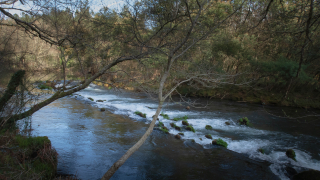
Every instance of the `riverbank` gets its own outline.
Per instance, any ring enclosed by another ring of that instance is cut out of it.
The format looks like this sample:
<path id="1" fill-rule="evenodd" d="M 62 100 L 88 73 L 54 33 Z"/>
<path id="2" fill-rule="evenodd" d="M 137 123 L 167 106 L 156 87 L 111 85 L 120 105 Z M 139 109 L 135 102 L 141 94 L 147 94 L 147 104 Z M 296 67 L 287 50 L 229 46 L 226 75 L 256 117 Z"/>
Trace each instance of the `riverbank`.
<path id="1" fill-rule="evenodd" d="M 232 85 L 227 85 L 222 87 L 214 88 L 206 88 L 198 89 L 188 86 L 181 85 L 183 86 L 178 87 L 177 90 L 182 96 L 189 97 L 194 97 L 212 99 L 218 99 L 231 100 L 237 102 L 255 104 L 269 105 L 273 106 L 292 107 L 297 107 L 307 109 L 320 109 L 320 91 L 316 90 L 312 91 L 307 90 L 298 92 L 289 92 L 285 98 L 285 92 L 278 90 L 268 90 L 264 88 L 243 87 Z M 133 86 L 127 85 L 126 86 L 122 85 L 117 88 L 128 90 L 134 92 L 142 92 L 143 90 L 139 88 Z M 97 85 L 102 86 L 109 88 L 113 88 L 111 86 L 98 81 L 92 82 Z M 179 95 L 174 91 L 172 95 Z"/>
<path id="2" fill-rule="evenodd" d="M 238 102 L 243 102 L 259 104 L 267 105 L 280 106 L 298 107 L 307 109 L 309 108 L 320 109 L 320 93 L 316 92 L 310 92 L 306 94 L 302 94 L 301 92 L 289 92 L 286 98 L 284 98 L 285 94 L 279 91 L 268 91 L 264 89 L 253 88 L 247 87 L 242 87 L 230 85 L 231 86 L 225 86 L 221 88 L 202 89 L 198 90 L 192 87 L 182 86 L 178 88 L 179 93 L 192 97 L 203 97 L 211 99 L 213 98 L 217 99 L 221 99 L 230 100 Z"/>
<path id="3" fill-rule="evenodd" d="M 35 136 L 37 137 L 26 136 L 19 134 L 19 129 L 11 131 L 7 130 L 4 133 L 4 129 L 0 135 L 0 179 L 52 179 L 56 176 L 57 164 L 57 158 L 58 154 L 55 149 L 51 145 L 51 141 L 45 136 Z"/>

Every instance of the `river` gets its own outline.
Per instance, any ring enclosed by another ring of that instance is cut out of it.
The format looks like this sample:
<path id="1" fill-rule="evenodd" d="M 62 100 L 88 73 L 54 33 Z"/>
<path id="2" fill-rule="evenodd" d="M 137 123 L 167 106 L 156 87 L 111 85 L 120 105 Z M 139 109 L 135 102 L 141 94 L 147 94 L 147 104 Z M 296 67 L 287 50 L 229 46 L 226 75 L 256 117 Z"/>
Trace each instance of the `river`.
<path id="1" fill-rule="evenodd" d="M 115 174 L 112 179 L 281 179 L 288 180 L 290 175 L 287 171 L 289 166 L 299 172 L 308 169 L 320 170 L 320 122 L 319 117 L 302 118 L 298 119 L 281 118 L 270 114 L 287 115 L 298 117 L 312 112 L 302 109 L 274 107 L 265 107 L 261 105 L 241 103 L 223 100 L 213 100 L 189 98 L 189 101 L 196 101 L 199 108 L 184 109 L 188 105 L 173 97 L 174 101 L 166 102 L 162 112 L 168 114 L 170 118 L 188 115 L 188 121 L 194 128 L 196 132 L 187 131 L 182 128 L 184 135 L 180 141 L 172 136 L 180 132 L 169 126 L 172 122 L 181 127 L 183 126 L 180 121 L 167 120 L 160 116 L 160 120 L 169 129 L 169 135 L 155 129 L 150 136 L 137 152 L 135 152 Z M 91 84 L 89 87 L 71 96 L 60 99 L 41 109 L 32 116 L 32 135 L 43 136 L 48 136 L 59 155 L 58 162 L 58 174 L 74 174 L 81 179 L 100 179 L 110 166 L 116 161 L 144 134 L 150 123 L 157 107 L 157 102 L 142 93 L 122 92 L 107 89 Z M 206 134 L 211 134 L 214 139 L 220 138 L 228 143 L 227 149 L 211 144 L 212 140 L 205 137 Z M 253 126 L 249 127 L 240 125 L 236 122 L 243 117 L 248 117 Z M 297 162 L 289 158 L 284 154 L 287 149 L 295 149 Z M 145 113 L 147 118 L 143 118 L 134 114 L 135 110 Z M 205 125 L 211 125 L 214 130 L 206 130 Z M 265 154 L 258 152 L 259 147 L 265 149 Z M 102 113 L 99 108 L 107 108 Z M 107 100 L 102 102 L 96 102 L 96 100 Z M 90 96 L 94 101 L 88 100 Z M 229 121 L 230 125 L 224 123 Z"/>

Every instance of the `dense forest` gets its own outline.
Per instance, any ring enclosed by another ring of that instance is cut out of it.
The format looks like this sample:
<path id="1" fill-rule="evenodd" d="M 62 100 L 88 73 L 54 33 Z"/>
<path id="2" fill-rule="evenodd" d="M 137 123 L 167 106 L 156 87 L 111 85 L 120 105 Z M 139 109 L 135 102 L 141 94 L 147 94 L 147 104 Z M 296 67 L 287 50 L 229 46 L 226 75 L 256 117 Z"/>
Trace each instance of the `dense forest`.
<path id="1" fill-rule="evenodd" d="M 171 64 L 171 71 L 166 84 L 166 89 L 170 89 L 176 83 L 188 79 L 190 80 L 180 85 L 175 94 L 231 99 L 238 101 L 306 107 L 318 107 L 320 74 L 318 45 L 319 33 L 318 29 L 319 23 L 319 1 L 256 1 L 209 1 L 197 6 L 203 2 L 193 1 L 189 2 L 171 1 L 142 1 L 129 3 L 120 10 L 116 11 L 105 7 L 96 12 L 90 9 L 88 1 L 68 3 L 51 1 L 42 6 L 42 0 L 33 4 L 39 8 L 41 13 L 30 10 L 23 10 L 22 15 L 10 14 L 10 8 L 2 7 L 1 32 L 1 63 L 5 69 L 24 69 L 28 71 L 60 71 L 65 78 L 75 78 L 84 80 L 97 73 L 103 67 L 119 57 L 139 56 L 139 57 L 116 65 L 99 76 L 98 79 L 112 86 L 154 92 L 158 89 L 157 85 L 167 64 L 167 59 L 176 56 L 178 60 Z"/>
<path id="2" fill-rule="evenodd" d="M 93 2 L 78 0 L 53 1 L 43 0 L 28 1 L 22 0 L 0 0 L 0 74 L 9 74 L 18 71 L 13 77 L 6 92 L 3 88 L 0 102 L 1 126 L 29 116 L 38 110 L 59 98 L 70 95 L 85 88 L 91 83 L 103 84 L 110 88 L 120 88 L 145 92 L 159 97 L 159 107 L 155 117 L 159 115 L 163 102 L 172 95 L 228 99 L 244 102 L 310 108 L 320 108 L 320 36 L 319 32 L 320 2 L 316 0 L 152 0 L 128 1 L 119 9 L 111 9 L 106 6 L 97 11 L 90 8 Z M 23 97 L 24 92 L 34 92 L 34 82 L 45 81 L 44 89 L 56 89 L 51 97 L 41 102 L 37 98 Z M 17 91 L 22 92 L 16 103 L 20 105 L 13 109 L 8 108 L 9 100 Z M 67 80 L 72 80 L 79 83 L 70 87 Z M 55 88 L 56 81 L 63 81 L 62 87 Z M 22 109 L 27 103 L 35 105 L 26 110 Z M 155 118 L 151 125 L 152 129 L 155 123 Z M 15 3 L 23 8 L 16 8 Z M 57 74 L 49 77 L 48 74 Z M 114 167 L 114 171 L 120 167 Z"/>

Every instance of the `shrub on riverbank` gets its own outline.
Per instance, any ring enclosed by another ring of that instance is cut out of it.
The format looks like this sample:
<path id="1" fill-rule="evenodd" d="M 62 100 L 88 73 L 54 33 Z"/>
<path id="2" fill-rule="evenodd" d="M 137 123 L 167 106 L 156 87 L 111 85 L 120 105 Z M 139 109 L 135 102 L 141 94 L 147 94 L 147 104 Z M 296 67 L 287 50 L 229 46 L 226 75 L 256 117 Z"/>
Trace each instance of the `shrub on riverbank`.
<path id="1" fill-rule="evenodd" d="M 52 179 L 56 176 L 57 162 L 57 153 L 54 148 L 52 148 L 50 140 L 46 136 L 42 137 L 27 137 L 19 135 L 15 135 L 12 131 L 11 133 L 7 132 L 0 135 L 0 145 L 1 149 L 0 154 L 0 174 L 2 179 L 15 179 L 18 177 L 23 177 L 23 179 Z"/>

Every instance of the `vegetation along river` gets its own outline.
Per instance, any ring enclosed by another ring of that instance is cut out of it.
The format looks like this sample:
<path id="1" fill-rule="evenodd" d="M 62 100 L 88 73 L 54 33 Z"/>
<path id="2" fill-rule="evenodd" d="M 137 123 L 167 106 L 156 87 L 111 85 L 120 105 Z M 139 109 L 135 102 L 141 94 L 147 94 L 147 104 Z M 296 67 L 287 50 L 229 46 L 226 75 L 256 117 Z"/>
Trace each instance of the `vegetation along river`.
<path id="1" fill-rule="evenodd" d="M 312 113 L 303 109 L 272 107 L 263 107 L 263 105 L 239 103 L 223 100 L 189 99 L 187 100 L 197 100 L 199 108 L 186 109 L 186 104 L 180 103 L 180 99 L 172 98 L 176 101 L 167 102 L 162 112 L 166 114 L 172 119 L 176 117 L 188 116 L 188 122 L 195 128 L 195 133 L 184 129 L 179 131 L 171 127 L 169 123 L 174 123 L 178 126 L 183 127 L 180 121 L 169 120 L 159 115 L 160 120 L 169 130 L 169 135 L 159 130 L 154 130 L 142 147 L 130 157 L 126 163 L 116 172 L 112 179 L 290 179 L 290 172 L 295 171 L 299 172 L 309 169 L 320 170 L 320 121 L 315 117 L 294 119 L 278 117 L 270 114 L 284 115 L 285 114 L 297 117 Z M 59 155 L 58 164 L 58 174 L 76 174 L 79 179 L 100 179 L 110 166 L 122 156 L 144 133 L 148 127 L 157 106 L 157 102 L 140 93 L 122 92 L 107 89 L 91 84 L 89 87 L 71 96 L 60 99 L 41 109 L 32 116 L 33 135 L 48 136 Z M 204 136 L 211 133 L 213 139 L 221 138 L 228 143 L 227 148 L 212 145 L 212 140 Z M 243 117 L 247 117 L 253 125 L 250 127 L 238 124 L 238 120 Z M 285 155 L 287 149 L 293 149 L 296 154 L 296 162 Z M 133 113 L 137 111 L 146 113 L 146 119 Z M 184 133 L 180 140 L 173 137 L 180 132 Z M 205 129 L 206 124 L 212 126 L 212 130 Z M 257 150 L 261 148 L 265 150 L 264 155 Z M 106 100 L 101 102 L 95 102 L 98 100 Z M 88 100 L 90 96 L 94 101 Z M 104 107 L 106 111 L 99 110 Z"/>

